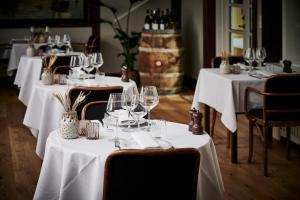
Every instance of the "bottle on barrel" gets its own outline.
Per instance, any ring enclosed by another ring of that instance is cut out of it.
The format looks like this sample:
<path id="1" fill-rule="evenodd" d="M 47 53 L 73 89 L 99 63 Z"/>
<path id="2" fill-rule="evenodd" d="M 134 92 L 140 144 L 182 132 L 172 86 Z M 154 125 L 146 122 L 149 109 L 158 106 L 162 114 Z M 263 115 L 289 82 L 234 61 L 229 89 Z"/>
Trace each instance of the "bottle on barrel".
<path id="1" fill-rule="evenodd" d="M 158 19 L 159 21 L 159 17 L 157 16 L 157 12 L 154 8 L 152 11 L 153 20 L 152 18 L 152 27 L 151 25 L 152 30 L 158 30 L 159 23 Z"/>
<path id="2" fill-rule="evenodd" d="M 151 22 L 152 24 L 150 17 L 151 16 L 150 13 L 149 9 L 147 9 L 147 14 L 145 18 L 144 26 L 144 30 L 150 30 L 151 28 Z"/>
<path id="3" fill-rule="evenodd" d="M 165 30 L 165 19 L 164 12 L 162 9 L 159 22 L 159 30 Z"/>

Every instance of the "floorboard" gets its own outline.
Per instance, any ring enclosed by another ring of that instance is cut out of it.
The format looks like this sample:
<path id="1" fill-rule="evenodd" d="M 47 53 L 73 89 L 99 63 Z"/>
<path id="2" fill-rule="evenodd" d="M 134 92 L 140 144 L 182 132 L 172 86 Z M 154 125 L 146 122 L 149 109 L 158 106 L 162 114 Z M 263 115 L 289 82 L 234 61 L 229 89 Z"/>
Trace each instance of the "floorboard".
<path id="1" fill-rule="evenodd" d="M 270 177 L 263 177 L 263 169 L 262 146 L 258 132 L 255 129 L 253 162 L 249 164 L 247 161 L 248 151 L 248 122 L 243 115 L 238 116 L 238 164 L 231 164 L 230 159 L 230 149 L 227 148 L 227 135 L 226 130 L 220 121 L 220 116 L 218 115 L 213 141 L 216 147 L 217 152 L 225 189 L 225 199 L 239 200 L 256 199 L 299 199 L 300 193 L 300 147 L 297 145 L 292 145 L 291 150 L 291 161 L 285 160 L 285 140 L 279 141 L 274 140 L 269 151 L 269 165 Z M 22 123 L 26 108 L 17 98 L 16 90 L 12 88 L 0 88 L 0 175 L 0 199 L 32 199 L 34 193 L 40 170 L 41 162 L 35 154 L 36 139 L 32 136 L 28 128 L 22 125 Z M 189 120 L 189 116 L 188 111 L 191 107 L 193 96 L 193 91 L 185 90 L 179 95 L 161 96 L 159 105 L 151 111 L 151 117 L 157 119 L 164 119 L 175 122 L 188 124 Z"/>

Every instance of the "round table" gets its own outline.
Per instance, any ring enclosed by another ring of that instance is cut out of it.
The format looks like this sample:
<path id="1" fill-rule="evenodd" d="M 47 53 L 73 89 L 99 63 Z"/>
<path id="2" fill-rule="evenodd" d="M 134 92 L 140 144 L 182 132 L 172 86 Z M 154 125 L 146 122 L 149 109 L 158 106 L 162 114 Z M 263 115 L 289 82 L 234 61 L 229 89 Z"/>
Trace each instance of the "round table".
<path id="1" fill-rule="evenodd" d="M 111 139 L 115 135 L 111 132 L 107 132 L 106 129 L 100 128 L 100 140 L 88 140 L 83 137 L 76 139 L 67 140 L 62 138 L 58 130 L 51 132 L 47 140 L 46 151 L 40 175 L 34 197 L 34 199 L 71 199 L 76 200 L 82 199 L 97 200 L 102 199 L 103 178 L 104 174 L 104 167 L 107 156 L 117 149 Z M 210 136 L 206 134 L 200 135 L 193 135 L 188 129 L 187 125 L 170 122 L 167 122 L 167 130 L 164 139 L 171 143 L 174 148 L 185 148 L 189 147 L 198 149 L 201 157 L 199 171 L 197 191 L 197 199 L 223 199 L 224 188 L 214 144 Z M 140 148 L 131 136 L 132 133 L 122 132 L 118 135 L 127 142 L 127 148 Z"/>
<path id="2" fill-rule="evenodd" d="M 64 94 L 75 85 L 43 85 L 40 80 L 38 83 L 34 85 L 32 91 L 26 111 L 24 119 L 23 124 L 29 127 L 32 133 L 37 139 L 36 152 L 39 157 L 42 158 L 44 157 L 44 153 L 46 141 L 49 133 L 59 127 L 59 122 L 64 111 L 62 106 L 57 99 L 54 98 L 53 93 L 59 93 Z M 113 86 L 122 86 L 126 91 L 136 86 L 135 81 L 126 82 L 122 82 L 119 77 L 114 77 L 106 76 L 103 81 L 89 80 L 80 84 L 81 86 L 85 85 L 102 87 Z"/>

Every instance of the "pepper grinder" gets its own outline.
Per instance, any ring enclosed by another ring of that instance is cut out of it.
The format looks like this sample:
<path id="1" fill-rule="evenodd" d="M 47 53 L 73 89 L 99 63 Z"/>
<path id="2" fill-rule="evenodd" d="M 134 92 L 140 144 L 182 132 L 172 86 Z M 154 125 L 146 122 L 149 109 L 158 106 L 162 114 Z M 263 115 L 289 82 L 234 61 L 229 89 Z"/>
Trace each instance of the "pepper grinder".
<path id="1" fill-rule="evenodd" d="M 189 123 L 189 131 L 193 131 L 192 130 L 194 124 L 194 120 L 193 113 L 197 111 L 196 110 L 194 107 L 193 109 L 189 110 L 190 118 L 191 119 Z"/>
<path id="2" fill-rule="evenodd" d="M 202 114 L 199 110 L 196 110 L 196 112 L 193 112 L 193 121 L 194 123 L 192 129 L 192 133 L 196 135 L 201 135 L 203 134 L 203 130 L 202 123 L 201 125 L 203 115 Z"/>
<path id="3" fill-rule="evenodd" d="M 122 66 L 121 69 L 121 81 L 125 82 L 129 82 L 128 71 L 126 66 Z"/>

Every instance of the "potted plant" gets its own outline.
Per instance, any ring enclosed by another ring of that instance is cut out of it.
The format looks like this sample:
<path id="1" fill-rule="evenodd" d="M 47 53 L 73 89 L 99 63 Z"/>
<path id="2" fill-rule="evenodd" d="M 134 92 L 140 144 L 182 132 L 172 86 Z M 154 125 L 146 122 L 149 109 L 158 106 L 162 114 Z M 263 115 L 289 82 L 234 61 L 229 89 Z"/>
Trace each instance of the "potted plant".
<path id="1" fill-rule="evenodd" d="M 122 65 L 122 66 L 126 66 L 128 70 L 128 74 L 129 78 L 135 80 L 138 84 L 139 80 L 138 71 L 134 69 L 134 65 L 136 60 L 136 56 L 138 53 L 138 48 L 139 40 L 141 33 L 132 31 L 131 33 L 129 30 L 130 16 L 130 12 L 132 8 L 133 5 L 137 2 L 142 1 L 140 0 L 129 0 L 129 4 L 128 13 L 126 21 L 126 27 L 125 29 L 122 27 L 117 15 L 117 9 L 101 2 L 100 1 L 100 6 L 104 7 L 108 9 L 112 12 L 113 15 L 115 20 L 113 22 L 108 20 L 100 19 L 100 23 L 105 23 L 109 24 L 112 28 L 114 30 L 115 34 L 114 38 L 118 39 L 119 40 L 122 47 L 122 52 L 119 53 L 118 56 L 122 56 L 124 59 Z"/>

